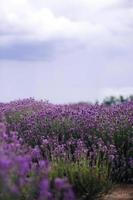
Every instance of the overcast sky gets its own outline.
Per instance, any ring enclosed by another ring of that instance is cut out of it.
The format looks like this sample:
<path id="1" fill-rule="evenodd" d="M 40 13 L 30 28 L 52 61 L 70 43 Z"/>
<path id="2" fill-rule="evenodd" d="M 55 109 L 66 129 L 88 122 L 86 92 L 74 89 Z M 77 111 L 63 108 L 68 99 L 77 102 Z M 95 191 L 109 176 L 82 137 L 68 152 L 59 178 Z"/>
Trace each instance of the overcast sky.
<path id="1" fill-rule="evenodd" d="M 36 99 L 46 99 L 54 103 L 65 103 L 83 101 L 94 101 L 110 95 L 120 95 L 118 94 L 128 95 L 133 94 L 133 0 L 4 0 L 0 0 L 0 102 L 5 102 L 21 98 L 33 97 Z"/>

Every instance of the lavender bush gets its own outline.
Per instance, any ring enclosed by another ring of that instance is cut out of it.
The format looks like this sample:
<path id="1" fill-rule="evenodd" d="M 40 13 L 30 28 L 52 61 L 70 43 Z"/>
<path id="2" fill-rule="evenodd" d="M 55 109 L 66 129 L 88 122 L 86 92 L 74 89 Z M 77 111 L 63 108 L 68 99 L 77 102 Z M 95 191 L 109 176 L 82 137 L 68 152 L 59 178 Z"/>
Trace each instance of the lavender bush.
<path id="1" fill-rule="evenodd" d="M 106 177 L 103 182 L 108 180 L 106 179 L 110 177 L 115 182 L 132 182 L 133 180 L 132 174 L 133 170 L 133 101 L 111 106 L 103 105 L 92 105 L 85 103 L 62 105 L 55 105 L 42 101 L 38 102 L 33 99 L 26 99 L 4 104 L 0 103 L 0 120 L 6 124 L 8 134 L 12 131 L 18 133 L 18 138 L 23 141 L 23 145 L 27 145 L 29 149 L 35 149 L 34 153 L 41 157 L 38 157 L 31 160 L 38 164 L 38 159 L 47 160 L 51 163 L 56 163 L 58 166 L 65 161 L 66 165 L 61 164 L 64 168 L 62 175 L 56 167 L 56 174 L 54 169 L 54 173 L 58 179 L 59 178 L 67 176 L 70 182 L 75 186 L 76 186 L 75 180 L 71 181 L 74 176 L 75 172 L 68 170 L 70 165 L 82 166 L 81 163 L 83 161 L 88 164 L 79 171 L 83 172 L 86 167 L 87 170 L 94 169 L 98 169 L 98 177 L 100 177 L 101 172 L 101 168 L 105 166 L 108 172 Z M 84 193 L 89 193 L 89 189 Z M 52 169 L 50 174 L 53 174 Z M 89 182 L 84 185 L 89 185 Z M 95 184 L 97 181 L 95 178 Z M 25 146 L 23 149 L 26 150 Z M 78 183 L 80 182 L 78 178 Z M 48 183 L 48 188 L 50 187 Z M 98 179 L 102 182 L 102 180 Z"/>
<path id="2" fill-rule="evenodd" d="M 41 157 L 40 151 L 37 147 L 31 148 L 24 144 L 22 138 L 18 139 L 18 136 L 16 132 L 11 132 L 7 134 L 6 129 L 4 123 L 0 123 L 0 199 L 3 200 L 42 200 L 58 200 L 56 199 L 63 200 L 61 199 L 68 200 L 74 200 L 75 198 L 70 185 L 66 179 L 56 178 L 53 180 L 49 180 L 50 166 L 48 162 Z"/>

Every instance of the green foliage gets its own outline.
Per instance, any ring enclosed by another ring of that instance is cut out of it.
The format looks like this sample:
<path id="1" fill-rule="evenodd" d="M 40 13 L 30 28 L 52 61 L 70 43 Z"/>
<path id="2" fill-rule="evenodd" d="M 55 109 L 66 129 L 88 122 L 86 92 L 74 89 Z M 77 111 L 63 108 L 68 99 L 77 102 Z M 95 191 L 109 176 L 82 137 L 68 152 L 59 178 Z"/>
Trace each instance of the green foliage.
<path id="1" fill-rule="evenodd" d="M 50 173 L 50 178 L 53 179 L 57 177 L 66 177 L 68 178 L 70 183 L 72 184 L 77 195 L 77 199 L 84 200 L 91 200 L 96 199 L 96 198 L 100 193 L 105 192 L 110 188 L 112 183 L 111 182 L 109 178 L 109 167 L 108 165 L 104 163 L 100 164 L 100 163 L 98 160 L 96 166 L 92 167 L 89 166 L 89 162 L 86 160 L 82 160 L 79 162 L 67 162 L 59 160 L 60 161 L 54 162 L 52 164 L 52 169 Z"/>
<path id="2" fill-rule="evenodd" d="M 130 95 L 130 96 L 126 98 L 121 95 L 118 97 L 113 96 L 107 97 L 103 100 L 103 104 L 108 105 L 113 105 L 120 104 L 120 103 L 133 101 L 133 95 Z"/>

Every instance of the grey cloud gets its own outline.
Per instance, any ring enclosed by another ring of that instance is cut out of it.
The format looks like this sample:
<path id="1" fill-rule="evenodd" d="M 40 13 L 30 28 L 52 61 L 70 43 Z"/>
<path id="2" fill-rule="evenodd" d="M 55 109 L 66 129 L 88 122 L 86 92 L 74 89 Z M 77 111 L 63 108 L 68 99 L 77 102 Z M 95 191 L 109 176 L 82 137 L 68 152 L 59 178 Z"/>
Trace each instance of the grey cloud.
<path id="1" fill-rule="evenodd" d="M 20 98 L 33 97 L 40 99 L 47 99 L 54 103 L 74 102 L 79 101 L 88 101 L 92 100 L 99 99 L 101 94 L 100 91 L 104 88 L 114 88 L 133 87 L 133 83 L 132 74 L 133 74 L 132 61 L 133 60 L 131 56 L 132 49 L 126 50 L 126 53 L 121 53 L 119 49 L 116 51 L 112 49 L 108 52 L 105 51 L 108 49 L 100 50 L 100 48 L 91 49 L 93 48 L 88 49 L 84 47 L 77 48 L 75 47 L 66 53 L 65 51 L 57 54 L 55 59 L 50 62 L 41 62 L 27 61 L 23 62 L 17 61 L 0 61 L 0 84 L 1 94 L 0 101 L 7 101 Z M 130 53 L 130 57 L 126 56 Z"/>
<path id="2" fill-rule="evenodd" d="M 37 60 L 45 60 L 47 61 L 53 59 L 55 47 L 53 42 L 44 42 L 34 43 L 36 42 L 31 43 L 27 43 L 23 42 L 25 43 L 18 43 L 2 47 L 0 47 L 0 59 L 3 60 Z"/>

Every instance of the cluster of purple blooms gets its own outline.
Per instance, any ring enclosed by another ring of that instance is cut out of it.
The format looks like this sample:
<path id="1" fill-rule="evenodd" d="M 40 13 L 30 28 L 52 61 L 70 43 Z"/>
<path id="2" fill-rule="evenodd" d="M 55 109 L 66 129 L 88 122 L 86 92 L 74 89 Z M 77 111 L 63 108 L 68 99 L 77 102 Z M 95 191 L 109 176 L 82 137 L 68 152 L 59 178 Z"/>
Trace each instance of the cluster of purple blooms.
<path id="1" fill-rule="evenodd" d="M 26 145 L 22 139 L 18 137 L 18 133 L 13 131 L 7 132 L 6 127 L 4 123 L 0 122 L 0 199 L 3 200 L 33 200 L 74 200 L 75 198 L 70 184 L 67 179 L 56 178 L 52 181 L 49 177 L 49 173 L 51 169 L 50 165 L 47 161 L 42 158 L 39 147 L 32 148 Z"/>
<path id="2" fill-rule="evenodd" d="M 66 161 L 78 161 L 82 159 L 88 160 L 91 166 L 95 165 L 98 159 L 101 162 L 106 160 L 109 164 L 111 169 L 111 173 L 114 180 L 121 181 L 130 182 L 133 180 L 132 176 L 133 164 L 133 102 L 129 102 L 111 106 L 103 105 L 93 105 L 85 103 L 62 105 L 55 105 L 42 101 L 38 102 L 33 99 L 26 99 L 4 104 L 0 103 L 0 120 L 5 122 L 8 132 L 9 130 L 17 132 L 19 137 L 32 148 L 38 148 L 42 157 L 49 161 L 54 160 L 63 159 Z"/>

